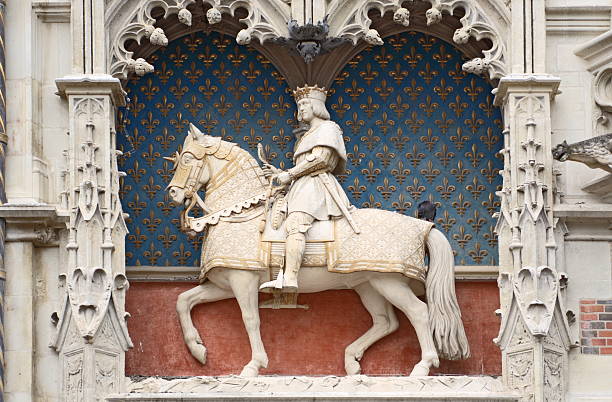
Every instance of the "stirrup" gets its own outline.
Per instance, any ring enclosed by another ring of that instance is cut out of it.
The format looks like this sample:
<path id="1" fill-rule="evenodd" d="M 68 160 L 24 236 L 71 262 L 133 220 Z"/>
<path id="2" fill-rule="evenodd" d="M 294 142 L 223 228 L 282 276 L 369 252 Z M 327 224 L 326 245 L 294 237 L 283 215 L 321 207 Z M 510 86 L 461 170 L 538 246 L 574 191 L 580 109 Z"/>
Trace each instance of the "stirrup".
<path id="1" fill-rule="evenodd" d="M 260 285 L 259 290 L 260 291 L 266 293 L 271 293 L 278 292 L 282 291 L 283 285 L 283 271 L 284 270 L 280 269 L 277 276 L 274 280 L 266 282 Z"/>

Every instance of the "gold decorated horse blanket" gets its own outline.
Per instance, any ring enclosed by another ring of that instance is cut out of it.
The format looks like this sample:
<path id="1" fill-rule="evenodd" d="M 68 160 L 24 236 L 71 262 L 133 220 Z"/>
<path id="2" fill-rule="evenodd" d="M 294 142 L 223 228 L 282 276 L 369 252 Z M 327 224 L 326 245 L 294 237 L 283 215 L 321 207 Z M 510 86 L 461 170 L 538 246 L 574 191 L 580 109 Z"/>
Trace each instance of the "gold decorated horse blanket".
<path id="1" fill-rule="evenodd" d="M 426 238 L 433 225 L 432 223 L 393 212 L 376 209 L 357 209 L 352 212 L 354 219 L 362 231 L 357 235 L 344 218 L 332 221 L 333 241 L 308 239 L 303 266 L 326 266 L 330 272 L 347 273 L 362 271 L 391 272 L 401 273 L 406 276 L 424 282 L 428 268 L 424 263 Z M 207 272 L 216 267 L 251 270 L 266 270 L 282 266 L 284 258 L 284 242 L 267 241 L 259 231 L 259 217 L 249 221 L 233 222 L 222 219 L 217 225 L 210 226 L 202 248 L 200 281 L 205 281 Z"/>

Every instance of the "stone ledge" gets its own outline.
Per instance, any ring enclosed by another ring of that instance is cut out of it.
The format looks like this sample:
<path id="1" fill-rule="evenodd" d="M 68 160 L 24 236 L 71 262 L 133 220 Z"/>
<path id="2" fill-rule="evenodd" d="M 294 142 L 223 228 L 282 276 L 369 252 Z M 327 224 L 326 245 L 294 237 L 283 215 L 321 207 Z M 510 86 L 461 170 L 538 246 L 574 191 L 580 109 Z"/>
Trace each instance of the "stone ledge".
<path id="1" fill-rule="evenodd" d="M 612 203 L 612 174 L 607 174 L 607 175 L 590 181 L 582 187 L 582 190 L 589 193 L 595 194 L 601 197 L 602 201 L 608 203 Z"/>
<path id="2" fill-rule="evenodd" d="M 200 271 L 200 267 L 186 266 L 171 266 L 167 267 L 153 266 L 126 266 L 126 272 L 127 276 L 130 281 L 150 282 L 190 282 L 197 283 Z M 455 266 L 455 279 L 459 281 L 493 281 L 497 280 L 499 270 L 498 266 Z M 307 267 L 303 269 L 311 269 Z"/>
<path id="3" fill-rule="evenodd" d="M 555 217 L 572 218 L 597 219 L 606 218 L 612 218 L 612 204 L 559 204 L 554 206 L 553 211 Z"/>
<path id="4" fill-rule="evenodd" d="M 415 402 L 421 401 L 450 402 L 468 402 L 475 401 L 498 402 L 519 401 L 518 396 L 496 397 L 491 396 L 443 395 L 424 395 L 400 393 L 368 393 L 364 394 L 354 393 L 331 394 L 321 393 L 313 393 L 287 394 L 283 393 L 259 394 L 195 394 L 189 393 L 169 394 L 152 393 L 154 394 L 122 395 L 107 397 L 106 402 L 163 402 L 167 401 L 182 402 L 224 402 L 247 401 L 269 401 L 282 402 L 305 401 L 330 402 L 347 401 L 364 401 L 381 402 L 392 401 Z"/>
<path id="5" fill-rule="evenodd" d="M 281 401 L 351 401 L 355 400 L 372 401 L 518 401 L 519 396 L 504 389 L 500 379 L 494 377 L 442 376 L 420 377 L 371 377 L 359 375 L 340 377 L 333 376 L 317 377 L 295 376 L 264 376 L 253 378 L 244 378 L 236 376 L 216 377 L 195 377 L 170 379 L 155 377 L 148 377 L 142 380 L 127 379 L 127 388 L 130 393 L 108 396 L 107 402 L 207 401 L 264 401 L 268 400 Z"/>

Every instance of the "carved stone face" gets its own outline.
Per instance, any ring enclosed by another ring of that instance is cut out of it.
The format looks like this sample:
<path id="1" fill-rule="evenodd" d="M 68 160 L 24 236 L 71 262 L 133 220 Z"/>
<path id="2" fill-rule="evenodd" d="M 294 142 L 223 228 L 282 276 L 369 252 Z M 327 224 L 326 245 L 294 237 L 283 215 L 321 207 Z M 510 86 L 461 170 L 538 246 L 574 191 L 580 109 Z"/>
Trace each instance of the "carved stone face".
<path id="1" fill-rule="evenodd" d="M 569 156 L 569 146 L 565 140 L 563 143 L 559 144 L 552 150 L 553 158 L 562 162 L 566 161 Z"/>
<path id="2" fill-rule="evenodd" d="M 303 121 L 307 123 L 310 123 L 314 117 L 314 113 L 312 103 L 310 99 L 306 98 L 301 100 L 298 103 L 298 110 L 301 121 Z"/>

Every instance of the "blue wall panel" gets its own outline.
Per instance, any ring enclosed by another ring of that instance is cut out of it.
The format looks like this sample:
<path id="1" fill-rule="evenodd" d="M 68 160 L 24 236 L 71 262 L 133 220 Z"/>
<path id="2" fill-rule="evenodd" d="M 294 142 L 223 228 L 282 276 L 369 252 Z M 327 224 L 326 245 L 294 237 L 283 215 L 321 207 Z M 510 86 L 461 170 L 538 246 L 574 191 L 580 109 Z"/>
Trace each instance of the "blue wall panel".
<path id="1" fill-rule="evenodd" d="M 349 156 L 348 171 L 340 180 L 355 206 L 383 208 L 413 215 L 419 202 L 428 199 L 440 204 L 437 226 L 449 235 L 459 264 L 471 265 L 496 264 L 497 254 L 491 215 L 499 207 L 494 192 L 501 182 L 498 172 L 502 162 L 493 155 L 501 145 L 501 115 L 492 105 L 491 87 L 484 80 L 461 72 L 462 57 L 452 46 L 437 39 L 416 33 L 406 33 L 385 39 L 385 46 L 369 48 L 347 64 L 334 82 L 328 102 L 332 118 L 343 127 Z M 128 214 L 127 265 L 198 265 L 200 238 L 189 240 L 178 229 L 178 208 L 174 208 L 164 190 L 172 175 L 171 164 L 161 158 L 173 153 L 183 141 L 189 121 L 204 131 L 234 142 L 254 153 L 258 142 L 263 142 L 272 162 L 281 167 L 289 167 L 294 141 L 290 132 L 295 123 L 295 105 L 285 81 L 270 63 L 250 48 L 237 45 L 232 38 L 213 32 L 194 34 L 173 42 L 149 59 L 157 67 L 154 74 L 132 78 L 127 86 L 130 105 L 119 112 L 119 146 L 126 154 L 120 161 L 121 168 L 129 174 L 122 182 L 123 205 Z"/>

